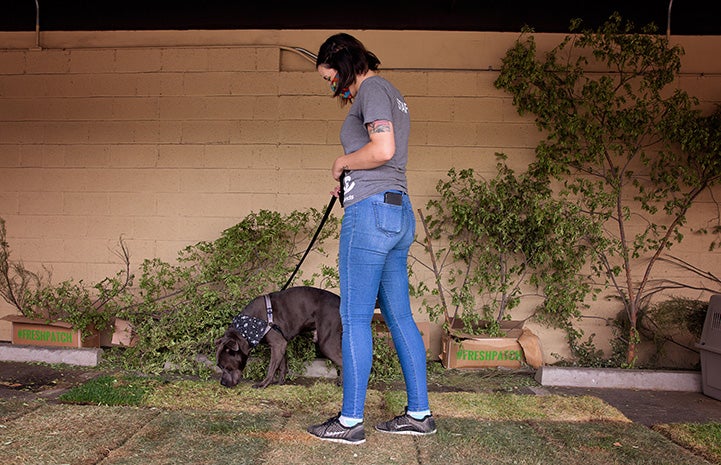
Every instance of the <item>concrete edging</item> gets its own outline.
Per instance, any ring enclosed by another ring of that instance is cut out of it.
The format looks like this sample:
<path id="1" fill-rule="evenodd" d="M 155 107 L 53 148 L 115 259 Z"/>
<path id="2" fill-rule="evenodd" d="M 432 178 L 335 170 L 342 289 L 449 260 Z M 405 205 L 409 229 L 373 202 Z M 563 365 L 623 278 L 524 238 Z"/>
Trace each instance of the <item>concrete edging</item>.
<path id="1" fill-rule="evenodd" d="M 99 348 L 67 348 L 23 345 L 0 343 L 0 361 L 23 362 L 40 362 L 52 364 L 63 364 L 95 367 L 101 361 L 103 350 Z M 333 367 L 329 367 L 324 359 L 315 359 L 307 368 L 303 376 L 319 378 L 337 378 L 337 373 Z"/>
<path id="2" fill-rule="evenodd" d="M 543 386 L 591 388 L 605 388 L 662 391 L 702 392 L 702 382 L 701 371 L 664 371 L 597 368 L 542 366 L 536 371 L 535 380 Z M 53 364 L 64 364 L 84 366 L 97 366 L 101 359 L 103 350 L 98 348 L 65 348 L 19 345 L 0 343 L 0 360 L 19 362 L 41 362 Z M 307 368 L 305 376 L 331 378 L 336 376 L 335 370 L 327 366 L 324 360 L 317 360 Z"/>
<path id="3" fill-rule="evenodd" d="M 96 348 L 68 348 L 5 344 L 0 344 L 0 360 L 4 361 L 23 362 L 41 362 L 53 364 L 64 364 L 84 366 L 97 366 L 101 359 L 102 353 L 102 349 Z"/>
<path id="4" fill-rule="evenodd" d="M 667 391 L 702 392 L 702 383 L 701 372 L 693 371 L 664 371 L 633 369 L 591 368 L 567 367 L 543 366 L 536 371 L 535 380 L 544 386 L 594 388 L 604 388 Z"/>

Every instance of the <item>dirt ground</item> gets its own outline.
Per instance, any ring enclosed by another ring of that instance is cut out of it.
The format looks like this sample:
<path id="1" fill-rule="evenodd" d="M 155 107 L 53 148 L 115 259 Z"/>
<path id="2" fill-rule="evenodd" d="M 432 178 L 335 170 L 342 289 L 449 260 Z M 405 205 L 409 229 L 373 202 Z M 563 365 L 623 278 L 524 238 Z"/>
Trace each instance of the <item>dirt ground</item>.
<path id="1" fill-rule="evenodd" d="M 61 367 L 46 364 L 0 361 L 0 398 L 6 398 L 10 397 L 31 399 L 36 398 L 54 399 L 67 390 L 83 383 L 102 373 L 97 370 L 89 368 L 66 366 Z"/>
<path id="2" fill-rule="evenodd" d="M 632 421 L 649 426 L 656 424 L 721 421 L 721 401 L 706 396 L 696 392 L 645 391 L 632 390 L 534 387 L 522 387 L 518 393 L 537 395 L 551 394 L 570 395 L 589 395 L 598 397 L 619 410 Z M 94 368 L 0 361 L 0 399 L 5 398 L 28 399 L 41 398 L 51 401 L 56 400 L 62 393 L 95 377 L 104 373 Z M 448 391 L 453 390 L 453 386 L 443 385 L 439 390 Z M 302 379 L 294 382 L 301 384 L 307 381 Z M 466 390 L 465 387 L 458 387 L 459 391 Z M 434 389 L 433 385 L 429 383 L 429 389 Z"/>

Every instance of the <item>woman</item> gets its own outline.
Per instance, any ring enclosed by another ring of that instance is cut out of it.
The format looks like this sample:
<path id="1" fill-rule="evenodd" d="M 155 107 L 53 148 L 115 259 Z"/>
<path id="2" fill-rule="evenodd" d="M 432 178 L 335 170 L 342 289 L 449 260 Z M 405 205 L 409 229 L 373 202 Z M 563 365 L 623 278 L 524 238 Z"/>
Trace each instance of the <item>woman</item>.
<path id="1" fill-rule="evenodd" d="M 376 74 L 380 61 L 355 38 L 347 34 L 338 34 L 329 37 L 320 48 L 316 63 L 318 72 L 330 85 L 334 97 L 339 98 L 341 105 L 352 104 L 339 133 L 344 152 L 332 165 L 332 177 L 341 184 L 334 192 L 344 207 L 339 250 L 339 265 L 341 301 L 343 373 L 343 405 L 340 413 L 321 424 L 310 426 L 307 432 L 321 439 L 358 445 L 366 440 L 363 421 L 365 399 L 372 362 L 372 340 L 371 323 L 377 299 L 393 338 L 405 379 L 408 403 L 405 413 L 376 426 L 376 430 L 387 433 L 422 435 L 436 433 L 435 423 L 429 408 L 426 375 L 426 356 L 423 341 L 412 316 L 409 297 L 407 266 L 408 250 L 414 239 L 415 221 L 412 206 L 407 194 L 406 169 L 410 123 L 408 108 L 403 97 L 395 87 Z"/>

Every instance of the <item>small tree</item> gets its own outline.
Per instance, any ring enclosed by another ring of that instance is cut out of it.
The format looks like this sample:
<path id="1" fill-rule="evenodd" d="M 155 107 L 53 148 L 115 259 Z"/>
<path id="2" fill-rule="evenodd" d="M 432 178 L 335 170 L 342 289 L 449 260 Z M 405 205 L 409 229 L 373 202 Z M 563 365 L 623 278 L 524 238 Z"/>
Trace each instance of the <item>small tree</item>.
<path id="1" fill-rule="evenodd" d="M 536 317 L 550 325 L 572 330 L 571 319 L 579 315 L 579 306 L 591 289 L 588 280 L 580 274 L 590 250 L 589 245 L 598 235 L 593 226 L 579 217 L 576 205 L 552 198 L 547 180 L 525 175 L 517 175 L 503 163 L 498 163 L 496 177 L 487 181 L 470 169 L 459 171 L 450 169 L 447 180 L 438 181 L 437 189 L 441 197 L 428 203 L 429 216 L 420 215 L 426 231 L 424 248 L 431 258 L 430 268 L 436 280 L 431 292 L 438 297 L 438 302 L 424 305 L 433 321 L 442 315 L 451 327 L 456 320 L 462 321 L 464 330 L 469 333 L 480 330 L 494 336 L 500 332 L 499 322 L 510 317 L 511 311 L 518 306 L 523 298 L 532 295 L 539 296 L 542 302 L 536 310 Z M 421 281 L 413 289 L 420 296 L 430 288 Z M 414 256 L 416 263 L 424 264 L 425 260 Z"/>
<path id="2" fill-rule="evenodd" d="M 127 288 L 132 285 L 133 277 L 130 270 L 130 255 L 122 236 L 119 241 L 119 249 L 116 253 L 123 262 L 124 267 L 113 278 L 106 278 L 90 286 L 81 281 L 66 280 L 56 285 L 51 284 L 51 272 L 46 270 L 42 273 L 36 273 L 26 269 L 22 262 L 18 262 L 10 260 L 10 246 L 7 240 L 5 221 L 0 217 L 0 296 L 26 317 L 52 322 L 61 321 L 71 324 L 75 329 L 81 330 L 84 336 L 88 336 L 93 329 L 101 331 L 109 328 L 116 314 L 127 299 Z"/>
<path id="3" fill-rule="evenodd" d="M 563 181 L 563 195 L 572 197 L 581 207 L 589 220 L 604 227 L 606 240 L 596 245 L 599 261 L 597 272 L 608 280 L 623 305 L 629 324 L 626 364 L 633 365 L 636 359 L 637 323 L 639 313 L 654 290 L 650 284 L 653 269 L 664 252 L 682 240 L 687 213 L 701 192 L 718 182 L 721 170 L 717 146 L 709 152 L 694 150 L 693 144 L 702 128 L 693 109 L 696 101 L 681 90 L 667 90 L 680 71 L 682 48 L 670 45 L 665 37 L 654 34 L 655 28 L 649 25 L 636 34 L 633 25 L 615 14 L 598 30 L 568 36 L 556 47 L 539 59 L 533 37 L 524 34 L 506 54 L 496 86 L 511 93 L 519 113 L 534 113 L 538 127 L 547 136 L 536 148 L 537 160 L 530 169 L 538 175 L 551 176 Z M 580 22 L 574 22 L 570 32 L 577 30 Z"/>
<path id="4" fill-rule="evenodd" d="M 41 286 L 44 277 L 37 274 L 26 269 L 22 263 L 10 260 L 11 251 L 9 243 L 7 240 L 7 232 L 4 219 L 0 217 L 0 295 L 4 300 L 18 309 L 22 314 L 28 307 L 26 300 L 29 293 Z"/>

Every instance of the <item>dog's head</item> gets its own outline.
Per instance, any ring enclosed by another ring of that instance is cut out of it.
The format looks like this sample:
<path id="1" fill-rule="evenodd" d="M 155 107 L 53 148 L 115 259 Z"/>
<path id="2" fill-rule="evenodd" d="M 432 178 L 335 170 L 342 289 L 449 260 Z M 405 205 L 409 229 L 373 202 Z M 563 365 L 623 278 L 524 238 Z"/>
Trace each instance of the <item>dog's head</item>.
<path id="1" fill-rule="evenodd" d="M 242 337 L 238 331 L 233 328 L 229 328 L 222 337 L 215 340 L 217 365 L 222 371 L 220 384 L 226 387 L 232 387 L 238 384 L 241 378 L 243 369 L 244 369 L 251 349 L 246 339 Z"/>

